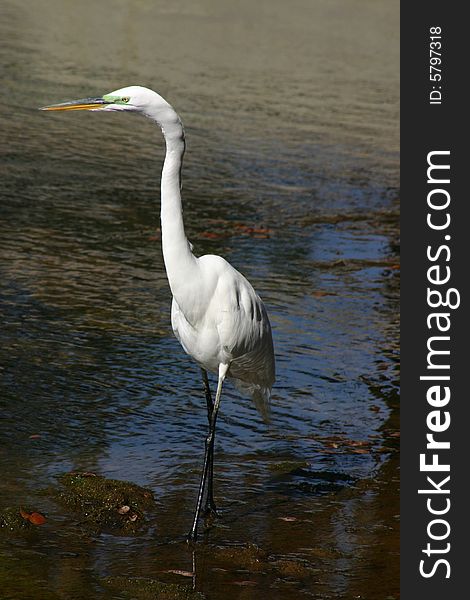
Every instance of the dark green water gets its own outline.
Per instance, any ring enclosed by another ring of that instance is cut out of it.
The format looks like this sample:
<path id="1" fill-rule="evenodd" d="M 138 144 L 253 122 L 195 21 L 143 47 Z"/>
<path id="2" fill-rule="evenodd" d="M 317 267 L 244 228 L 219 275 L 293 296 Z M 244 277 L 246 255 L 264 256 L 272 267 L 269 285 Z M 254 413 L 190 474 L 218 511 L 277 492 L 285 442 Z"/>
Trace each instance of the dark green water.
<path id="1" fill-rule="evenodd" d="M 182 540 L 190 525 L 202 458 L 207 415 L 198 372 L 170 332 L 170 298 L 159 241 L 159 180 L 164 144 L 158 129 L 140 117 L 116 114 L 42 114 L 35 109 L 49 103 L 105 93 L 124 85 L 139 84 L 154 88 L 173 104 L 185 124 L 188 145 L 183 176 L 186 230 L 198 254 L 221 254 L 252 281 L 268 307 L 274 332 L 278 377 L 273 393 L 271 425 L 264 424 L 252 405 L 227 386 L 221 409 L 216 450 L 216 496 L 222 515 L 196 549 L 196 587 L 210 599 L 398 598 L 398 45 L 398 3 L 384 0 L 272 1 L 252 2 L 109 0 L 72 2 L 55 0 L 6 0 L 0 5 L 1 153 L 0 226 L 0 464 L 2 487 L 0 506 L 33 506 L 47 515 L 47 523 L 26 537 L 0 533 L 0 599 L 126 598 L 101 586 L 102 577 L 122 575 L 188 583 L 187 578 L 167 570 L 192 570 L 193 554 Z M 130 480 L 154 490 L 159 504 L 155 527 L 137 538 L 83 533 L 71 517 L 42 494 L 58 474 L 74 469 Z M 221 547 L 254 542 L 274 560 L 290 560 L 309 569 L 306 577 L 261 570 L 254 573 L 216 559 Z"/>

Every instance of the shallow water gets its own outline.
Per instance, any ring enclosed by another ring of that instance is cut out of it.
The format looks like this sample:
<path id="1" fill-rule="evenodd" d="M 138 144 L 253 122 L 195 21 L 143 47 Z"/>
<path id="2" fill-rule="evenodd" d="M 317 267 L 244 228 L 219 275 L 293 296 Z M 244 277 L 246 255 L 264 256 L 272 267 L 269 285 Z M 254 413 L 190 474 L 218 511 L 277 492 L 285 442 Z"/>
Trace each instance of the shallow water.
<path id="1" fill-rule="evenodd" d="M 186 230 L 197 254 L 220 253 L 249 278 L 266 303 L 273 327 L 277 364 L 271 423 L 265 425 L 253 406 L 227 385 L 219 418 L 216 453 L 216 497 L 222 513 L 196 550 L 196 588 L 210 598 L 398 598 L 398 188 L 398 6 L 397 2 L 350 0 L 238 3 L 126 0 L 71 3 L 55 0 L 5 0 L 0 8 L 2 108 L 0 228 L 0 370 L 2 507 L 29 505 L 47 514 L 48 522 L 27 538 L 0 534 L 0 598 L 16 599 L 125 598 L 100 584 L 104 576 L 122 575 L 188 583 L 185 577 L 167 570 L 192 570 L 193 555 L 182 540 L 189 527 L 196 495 L 206 426 L 205 403 L 198 371 L 176 342 L 170 327 L 170 296 L 160 248 L 158 185 L 164 148 L 160 133 L 150 122 L 130 114 L 44 114 L 35 109 L 45 104 L 105 93 L 125 85 L 140 84 L 155 88 L 175 106 L 185 125 L 188 145 L 183 174 Z M 137 538 L 85 534 L 42 492 L 62 472 L 74 469 L 130 480 L 155 490 L 159 508 L 155 527 Z M 254 542 L 277 560 L 288 559 L 309 567 L 309 577 L 258 572 L 216 562 L 217 548 Z"/>

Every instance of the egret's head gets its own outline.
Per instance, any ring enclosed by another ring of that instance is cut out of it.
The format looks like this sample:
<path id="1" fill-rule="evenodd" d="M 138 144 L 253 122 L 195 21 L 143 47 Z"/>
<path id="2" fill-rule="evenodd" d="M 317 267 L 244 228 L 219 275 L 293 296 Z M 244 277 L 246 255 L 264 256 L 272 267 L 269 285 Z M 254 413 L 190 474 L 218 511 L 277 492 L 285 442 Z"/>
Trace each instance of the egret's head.
<path id="1" fill-rule="evenodd" d="M 147 88 L 139 86 L 129 86 L 99 97 L 88 98 L 47 106 L 40 109 L 47 111 L 74 111 L 78 110 L 99 111 L 127 111 L 140 113 L 153 120 L 160 125 L 167 140 L 171 138 L 175 140 L 180 140 L 184 147 L 184 132 L 182 124 L 177 114 L 167 101 L 155 92 Z"/>
<path id="2" fill-rule="evenodd" d="M 92 97 L 48 106 L 41 108 L 41 110 L 50 111 L 63 111 L 80 110 L 103 111 L 124 111 L 141 112 L 148 115 L 149 110 L 162 109 L 169 106 L 165 100 L 155 92 L 147 88 L 139 86 L 131 86 L 122 88 L 100 97 Z"/>

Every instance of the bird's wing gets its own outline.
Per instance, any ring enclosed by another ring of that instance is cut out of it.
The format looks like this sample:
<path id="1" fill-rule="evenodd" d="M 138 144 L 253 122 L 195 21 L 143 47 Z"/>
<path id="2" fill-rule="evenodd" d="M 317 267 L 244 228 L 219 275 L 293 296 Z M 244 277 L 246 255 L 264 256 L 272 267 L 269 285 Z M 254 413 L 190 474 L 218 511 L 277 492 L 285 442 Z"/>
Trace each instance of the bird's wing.
<path id="1" fill-rule="evenodd" d="M 241 379 L 243 374 L 246 380 L 254 381 L 260 378 L 267 385 L 272 385 L 274 378 L 274 358 L 271 329 L 269 320 L 266 310 L 262 301 L 246 278 L 231 266 L 229 271 L 218 280 L 216 304 L 219 308 L 217 314 L 217 330 L 221 346 L 232 364 L 231 370 L 233 375 L 238 372 Z"/>

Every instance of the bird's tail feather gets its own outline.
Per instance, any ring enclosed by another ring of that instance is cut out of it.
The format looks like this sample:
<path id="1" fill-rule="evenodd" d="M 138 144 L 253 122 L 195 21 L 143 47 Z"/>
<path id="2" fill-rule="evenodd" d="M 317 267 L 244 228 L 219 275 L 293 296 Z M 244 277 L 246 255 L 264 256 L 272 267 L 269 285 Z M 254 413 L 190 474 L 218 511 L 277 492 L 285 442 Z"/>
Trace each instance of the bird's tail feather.
<path id="1" fill-rule="evenodd" d="M 270 401 L 271 389 L 268 387 L 263 387 L 258 384 L 250 383 L 245 382 L 239 379 L 232 379 L 239 392 L 245 396 L 251 397 L 254 402 L 257 409 L 266 423 L 270 423 Z"/>

